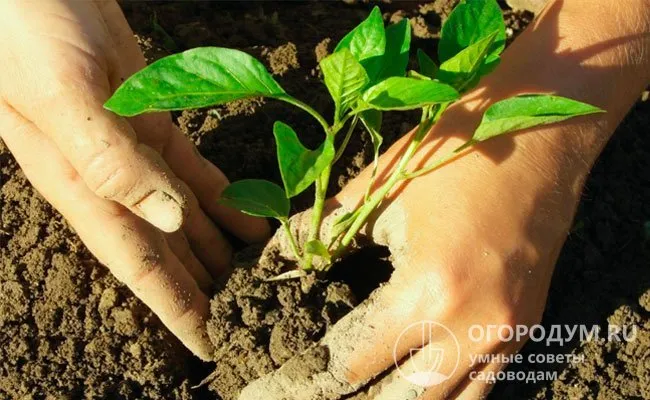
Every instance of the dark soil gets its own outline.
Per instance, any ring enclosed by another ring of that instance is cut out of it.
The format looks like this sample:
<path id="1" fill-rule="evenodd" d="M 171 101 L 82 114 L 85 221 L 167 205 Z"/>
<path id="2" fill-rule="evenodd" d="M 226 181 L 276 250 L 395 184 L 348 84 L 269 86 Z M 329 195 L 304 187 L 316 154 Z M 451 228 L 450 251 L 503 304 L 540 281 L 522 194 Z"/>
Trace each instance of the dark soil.
<path id="1" fill-rule="evenodd" d="M 214 370 L 214 364 L 201 364 L 191 357 L 148 310 L 93 258 L 64 220 L 32 188 L 0 140 L 0 399 L 60 398 L 181 399 L 211 397 L 204 389 L 190 389 Z M 543 324 L 640 325 L 637 340 L 631 343 L 575 342 L 553 347 L 531 342 L 523 353 L 584 354 L 585 362 L 577 366 L 527 364 L 511 367 L 515 370 L 545 370 L 561 372 L 554 382 L 504 382 L 497 385 L 491 399 L 650 399 L 650 201 L 650 138 L 646 133 L 650 124 L 650 102 L 639 102 L 603 154 L 591 176 L 573 229 L 558 263 Z M 327 92 L 319 79 L 318 61 L 327 55 L 341 36 L 365 17 L 371 5 L 336 2 L 131 2 L 122 4 L 149 60 L 188 48 L 213 45 L 239 48 L 261 59 L 286 90 L 328 115 L 332 112 Z M 234 274 L 212 303 L 211 339 L 218 345 L 219 363 L 211 386 L 229 400 L 243 383 L 271 370 L 322 335 L 325 329 L 351 307 L 353 297 L 338 276 L 330 284 L 313 278 L 270 285 L 259 279 L 275 272 L 269 265 L 253 266 L 250 255 L 238 261 Z M 284 104 L 254 99 L 201 110 L 174 114 L 181 129 L 196 142 L 201 152 L 233 180 L 259 177 L 279 182 L 271 124 L 278 119 L 294 127 L 308 147 L 316 145 L 323 135 L 308 117 Z M 381 6 L 388 21 L 410 17 L 415 35 L 413 47 L 434 53 L 440 25 L 455 1 L 440 0 L 427 3 L 395 2 Z M 333 193 L 366 166 L 372 155 L 369 139 L 361 131 L 347 148 L 343 161 L 334 171 L 329 193 Z M 416 115 L 389 115 L 384 124 L 388 145 L 415 124 Z M 529 23 L 531 15 L 506 13 L 512 35 Z M 307 208 L 311 193 L 307 192 L 293 202 L 294 212 Z M 352 286 L 359 299 L 371 289 Z M 154 13 L 167 36 L 151 24 Z M 369 270 L 380 260 L 372 255 Z"/>
<path id="2" fill-rule="evenodd" d="M 303 352 L 323 335 L 327 328 L 336 322 L 356 305 L 355 297 L 347 284 L 320 280 L 313 273 L 303 278 L 272 282 L 265 281 L 292 267 L 275 256 L 261 258 L 258 263 L 259 253 L 250 252 L 239 254 L 235 261 L 235 269 L 225 285 L 219 288 L 211 303 L 212 318 L 208 323 L 208 333 L 216 349 L 215 360 L 218 360 L 210 387 L 225 400 L 236 399 L 242 388 L 249 382 L 276 369 L 294 356 Z M 315 363 L 325 369 L 328 359 L 325 353 L 323 357 Z"/>

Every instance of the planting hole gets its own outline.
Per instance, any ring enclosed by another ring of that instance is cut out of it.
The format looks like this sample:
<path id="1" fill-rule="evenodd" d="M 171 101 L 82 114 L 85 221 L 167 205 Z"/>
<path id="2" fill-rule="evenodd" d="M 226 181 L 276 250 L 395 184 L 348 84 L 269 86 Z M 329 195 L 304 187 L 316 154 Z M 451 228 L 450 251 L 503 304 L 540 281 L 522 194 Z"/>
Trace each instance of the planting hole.
<path id="1" fill-rule="evenodd" d="M 359 302 L 365 300 L 377 288 L 383 283 L 387 282 L 390 278 L 394 269 L 390 260 L 391 255 L 389 249 L 384 246 L 373 246 L 364 248 L 344 258 L 333 265 L 329 273 L 329 278 L 333 281 L 342 281 L 349 285 Z"/>

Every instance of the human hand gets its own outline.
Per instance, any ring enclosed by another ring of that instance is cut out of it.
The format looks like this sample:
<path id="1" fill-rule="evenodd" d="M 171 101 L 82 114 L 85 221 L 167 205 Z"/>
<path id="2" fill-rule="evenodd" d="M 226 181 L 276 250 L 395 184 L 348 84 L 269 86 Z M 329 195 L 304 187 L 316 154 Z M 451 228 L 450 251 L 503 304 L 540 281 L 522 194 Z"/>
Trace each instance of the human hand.
<path id="1" fill-rule="evenodd" d="M 0 80 L 0 134 L 33 185 L 71 224 L 94 255 L 137 295 L 186 346 L 202 359 L 211 359 L 212 349 L 206 334 L 204 320 L 208 312 L 208 297 L 201 291 L 229 267 L 231 248 L 215 223 L 247 241 L 261 241 L 269 235 L 267 223 L 217 205 L 216 201 L 228 181 L 220 170 L 200 156 L 189 140 L 174 126 L 168 113 L 150 114 L 128 120 L 120 118 L 103 109 L 103 104 L 125 78 L 145 66 L 145 60 L 117 3 L 112 0 L 81 1 L 53 0 L 49 1 L 0 1 L 0 37 L 3 44 L 0 53 L 4 67 Z"/>
<path id="2" fill-rule="evenodd" d="M 565 239 L 588 171 L 612 132 L 649 80 L 650 18 L 639 18 L 639 8 L 648 4 L 631 0 L 623 7 L 610 5 L 585 16 L 582 1 L 553 1 L 541 18 L 506 51 L 501 67 L 476 90 L 448 111 L 429 134 L 430 138 L 409 166 L 412 171 L 453 150 L 468 140 L 486 108 L 494 101 L 527 92 L 551 92 L 574 97 L 606 109 L 607 114 L 579 119 L 484 143 L 439 169 L 399 186 L 369 221 L 360 239 L 389 247 L 395 269 L 390 281 L 328 331 L 318 345 L 326 347 L 329 357 L 326 369 L 314 371 L 305 361 L 323 350 L 314 348 L 284 364 L 280 369 L 248 385 L 239 400 L 266 399 L 338 399 L 354 393 L 378 375 L 369 390 L 372 399 L 483 399 L 494 381 L 472 380 L 473 372 L 496 373 L 507 365 L 501 362 L 520 349 L 527 337 L 514 340 L 511 332 L 537 324 L 541 318 L 555 261 Z M 366 170 L 329 203 L 330 217 L 355 208 L 361 202 L 370 173 Z M 406 378 L 420 367 L 431 366 L 429 356 L 439 349 L 444 356 L 437 370 L 445 380 L 414 383 Z M 410 138 L 408 134 L 381 157 L 380 176 L 387 176 Z M 428 320 L 447 327 L 451 335 L 437 329 L 431 338 L 407 327 Z M 602 26 L 598 35 L 583 34 L 596 16 L 613 21 Z M 479 339 L 470 330 L 476 326 L 488 332 L 492 325 L 500 328 Z M 473 363 L 480 355 L 489 355 L 493 362 Z M 290 255 L 281 233 L 275 240 Z"/>
<path id="3" fill-rule="evenodd" d="M 495 330 L 488 340 L 473 341 L 468 332 L 473 325 L 481 327 L 498 326 L 513 330 L 516 325 L 531 326 L 540 322 L 554 265 L 569 228 L 577 196 L 559 196 L 554 175 L 541 172 L 551 169 L 526 149 L 518 149 L 516 153 L 498 163 L 493 160 L 508 152 L 509 143 L 481 148 L 493 157 L 471 153 L 434 172 L 410 181 L 392 194 L 361 234 L 360 242 L 388 246 L 395 269 L 388 283 L 376 290 L 369 299 L 334 326 L 319 343 L 329 348 L 330 360 L 326 373 L 303 380 L 282 373 L 308 368 L 299 364 L 303 357 L 290 361 L 278 371 L 248 386 L 242 393 L 241 400 L 264 398 L 327 399 L 354 392 L 369 380 L 387 369 L 393 371 L 372 388 L 372 399 L 407 399 L 413 392 L 431 398 L 446 398 L 457 391 L 458 398 L 477 399 L 490 388 L 490 382 L 468 380 L 471 371 L 498 372 L 505 364 L 472 365 L 473 356 L 484 354 L 508 356 L 517 352 L 526 340 L 501 342 Z M 463 121 L 468 111 L 461 106 L 451 109 L 431 134 L 439 138 L 429 142 L 413 165 L 421 164 L 425 158 L 443 155 L 465 142 L 459 138 L 467 129 L 454 121 Z M 438 372 L 450 378 L 429 388 L 412 383 L 404 377 L 416 365 L 423 366 L 428 362 L 415 356 L 395 370 L 394 347 L 398 361 L 409 355 L 409 350 L 424 347 L 418 354 L 427 354 L 429 348 L 441 349 L 444 357 Z M 370 173 L 367 169 L 329 202 L 327 209 L 331 214 L 323 224 L 328 225 L 334 215 L 354 209 L 363 198 Z M 425 342 L 417 329 L 399 337 L 410 326 L 421 321 L 432 321 L 445 327 L 456 337 L 458 343 L 438 328 L 432 342 Z M 387 172 L 398 160 L 411 135 L 407 135 L 382 156 L 380 169 Z M 299 215 L 294 220 L 310 220 Z"/>

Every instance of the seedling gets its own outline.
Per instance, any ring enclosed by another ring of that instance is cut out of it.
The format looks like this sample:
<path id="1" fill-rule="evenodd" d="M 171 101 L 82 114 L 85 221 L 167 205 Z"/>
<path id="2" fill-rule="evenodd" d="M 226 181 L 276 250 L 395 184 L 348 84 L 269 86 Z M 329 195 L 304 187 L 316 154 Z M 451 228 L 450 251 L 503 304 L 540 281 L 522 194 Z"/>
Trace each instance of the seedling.
<path id="1" fill-rule="evenodd" d="M 275 122 L 273 130 L 277 147 L 277 155 L 284 188 L 268 181 L 251 179 L 234 182 L 224 190 L 220 202 L 250 215 L 277 219 L 290 239 L 292 250 L 304 269 L 313 269 L 315 256 L 321 258 L 318 268 L 326 269 L 345 251 L 367 219 L 396 184 L 435 170 L 475 144 L 518 130 L 561 121 L 577 116 L 601 112 L 599 108 L 567 98 L 546 94 L 526 94 L 499 101 L 488 108 L 471 139 L 455 150 L 419 170 L 409 171 L 407 165 L 431 130 L 450 105 L 478 84 L 479 80 L 498 66 L 506 37 L 504 20 L 496 0 L 462 0 L 443 25 L 438 50 L 439 64 L 421 50 L 417 51 L 419 71 L 407 71 L 412 30 L 407 20 L 385 27 L 380 9 L 375 7 L 369 16 L 339 42 L 333 53 L 320 62 L 325 84 L 334 102 L 334 115 L 328 120 L 308 105 L 285 92 L 260 62 L 246 53 L 233 49 L 214 47 L 197 48 L 161 59 L 129 78 L 105 104 L 106 108 L 122 116 L 133 116 L 141 113 L 204 107 L 252 97 L 265 97 L 286 102 L 308 112 L 322 127 L 325 136 L 322 144 L 314 150 L 305 148 L 292 128 L 283 122 Z M 355 210 L 340 217 L 334 222 L 329 243 L 323 243 L 319 235 L 323 210 L 332 164 L 339 159 L 359 122 L 368 131 L 374 147 L 374 172 L 363 203 Z M 376 189 L 373 181 L 382 140 L 381 125 L 383 112 L 421 109 L 421 123 L 390 176 Z M 315 197 L 307 242 L 301 247 L 292 234 L 289 224 L 290 200 L 311 186 L 315 184 Z"/>

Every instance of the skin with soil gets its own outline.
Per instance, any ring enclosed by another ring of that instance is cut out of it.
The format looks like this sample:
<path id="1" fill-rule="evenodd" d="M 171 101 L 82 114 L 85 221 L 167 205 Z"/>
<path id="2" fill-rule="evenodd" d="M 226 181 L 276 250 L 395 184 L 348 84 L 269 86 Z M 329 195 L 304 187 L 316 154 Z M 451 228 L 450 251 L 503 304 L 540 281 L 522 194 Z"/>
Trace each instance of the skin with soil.
<path id="1" fill-rule="evenodd" d="M 190 389 L 214 370 L 216 364 L 199 364 L 143 305 L 92 257 L 63 219 L 32 188 L 0 140 L 0 398 L 57 398 L 182 399 L 212 397 L 205 388 Z M 575 365 L 525 363 L 509 367 L 513 371 L 559 371 L 558 380 L 545 382 L 502 382 L 495 387 L 491 399 L 650 399 L 650 269 L 650 233 L 643 225 L 650 220 L 650 138 L 644 134 L 650 122 L 650 101 L 640 101 L 623 123 L 601 157 L 590 178 L 575 223 L 557 267 L 543 321 L 547 331 L 554 324 L 639 325 L 636 340 L 629 343 L 572 341 L 564 345 L 529 342 L 523 349 L 524 359 L 531 353 L 584 354 L 585 362 Z M 329 95 L 319 79 L 317 64 L 344 34 L 366 16 L 370 5 L 335 2 L 307 3 L 197 2 L 184 4 L 137 2 L 122 5 L 149 60 L 192 47 L 213 45 L 243 49 L 263 61 L 286 90 L 330 116 Z M 353 292 L 336 277 L 327 283 L 311 278 L 271 285 L 262 279 L 287 266 L 271 255 L 272 264 L 251 262 L 258 256 L 251 252 L 239 255 L 231 280 L 216 290 L 209 329 L 220 360 L 210 386 L 228 400 L 247 382 L 270 370 L 317 339 L 352 306 L 355 296 L 360 299 L 369 294 L 350 282 Z M 308 116 L 283 104 L 255 99 L 211 108 L 174 114 L 179 127 L 198 144 L 199 151 L 234 179 L 259 178 L 280 182 L 271 126 L 276 119 L 292 125 L 308 147 L 316 147 L 323 135 Z M 434 55 L 440 25 L 455 1 L 440 0 L 428 3 L 402 2 L 382 6 L 387 21 L 411 18 L 414 35 L 413 49 L 421 48 Z M 329 194 L 333 194 L 372 160 L 372 147 L 366 135 L 358 132 L 333 172 Z M 386 147 L 417 123 L 417 114 L 388 114 L 384 124 Z M 506 20 L 514 35 L 525 26 L 532 16 L 507 12 Z M 385 262 L 375 254 L 354 261 L 371 271 Z M 312 194 L 309 190 L 292 202 L 295 212 L 309 207 Z M 313 370 L 321 370 L 328 357 L 325 349 L 313 356 Z M 173 43 L 151 29 L 153 12 Z"/>

